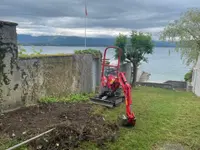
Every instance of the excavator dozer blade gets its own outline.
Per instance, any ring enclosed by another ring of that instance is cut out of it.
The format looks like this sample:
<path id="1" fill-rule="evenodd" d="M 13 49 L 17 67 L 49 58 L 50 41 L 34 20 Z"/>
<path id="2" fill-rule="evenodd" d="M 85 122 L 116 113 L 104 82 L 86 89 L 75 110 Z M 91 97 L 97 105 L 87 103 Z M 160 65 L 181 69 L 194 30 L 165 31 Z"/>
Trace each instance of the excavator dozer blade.
<path id="1" fill-rule="evenodd" d="M 110 97 L 106 99 L 102 99 L 95 97 L 97 98 L 92 98 L 90 99 L 92 103 L 104 106 L 111 108 L 118 106 L 124 101 L 124 96 L 119 96 L 121 97 Z"/>

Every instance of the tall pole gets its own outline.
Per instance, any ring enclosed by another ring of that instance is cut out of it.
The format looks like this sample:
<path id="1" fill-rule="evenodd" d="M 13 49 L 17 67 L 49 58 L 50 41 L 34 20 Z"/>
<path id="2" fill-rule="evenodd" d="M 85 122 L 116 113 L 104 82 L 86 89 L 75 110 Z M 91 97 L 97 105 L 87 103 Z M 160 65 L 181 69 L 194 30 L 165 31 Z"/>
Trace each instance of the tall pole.
<path id="1" fill-rule="evenodd" d="M 86 43 L 87 41 L 86 42 L 87 35 L 86 35 L 87 21 L 87 5 L 86 0 L 85 1 L 85 49 L 87 45 Z"/>
<path id="2" fill-rule="evenodd" d="M 86 42 L 86 35 L 87 37 L 86 32 L 87 23 L 86 20 L 86 15 L 85 17 L 85 47 L 86 49 L 86 44 L 87 40 Z"/>

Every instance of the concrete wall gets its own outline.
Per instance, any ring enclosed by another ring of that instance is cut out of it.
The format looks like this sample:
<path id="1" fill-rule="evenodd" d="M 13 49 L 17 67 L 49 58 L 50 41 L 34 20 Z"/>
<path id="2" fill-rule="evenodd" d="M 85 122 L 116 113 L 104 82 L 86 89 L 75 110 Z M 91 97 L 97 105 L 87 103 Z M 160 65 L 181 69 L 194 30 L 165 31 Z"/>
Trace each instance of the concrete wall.
<path id="1" fill-rule="evenodd" d="M 142 71 L 141 75 L 139 77 L 138 82 L 147 82 L 149 79 L 150 78 L 150 74 L 146 72 Z"/>
<path id="2" fill-rule="evenodd" d="M 92 72 L 93 84 L 92 89 L 94 92 L 98 92 L 99 90 L 100 83 L 101 71 L 101 58 L 97 57 L 94 57 L 93 59 L 92 68 Z"/>
<path id="3" fill-rule="evenodd" d="M 146 82 L 137 82 L 136 84 L 139 86 L 146 86 L 151 87 L 162 88 L 169 89 L 173 89 L 172 85 L 170 84 L 164 83 L 160 83 Z"/>
<path id="4" fill-rule="evenodd" d="M 156 87 L 168 89 L 184 90 L 188 89 L 187 88 L 187 84 L 186 82 L 178 81 L 167 81 L 163 83 L 148 82 L 137 82 L 137 85 L 146 86 L 152 87 Z"/>
<path id="5" fill-rule="evenodd" d="M 17 39 L 16 28 L 17 24 L 8 22 L 4 22 L 0 21 L 0 113 L 3 109 L 7 109 L 15 107 L 15 108 L 21 106 L 22 102 L 21 100 L 20 89 L 20 74 L 18 65 L 17 60 L 18 55 L 17 44 Z"/>
<path id="6" fill-rule="evenodd" d="M 170 80 L 163 83 L 172 85 L 173 88 L 177 89 L 181 89 L 186 90 L 187 88 L 187 82 L 183 81 L 174 81 Z"/>
<path id="7" fill-rule="evenodd" d="M 16 25 L 18 24 L 5 22 L 0 21 L 0 112 L 16 109 L 16 108 L 29 105 L 36 104 L 39 99 L 43 97 L 54 96 L 62 97 L 67 95 L 71 93 L 78 93 L 93 92 L 100 81 L 99 76 L 94 76 L 100 73 L 99 67 L 100 63 L 98 58 L 94 58 L 91 54 L 78 55 L 52 56 L 44 56 L 32 58 L 24 58 L 19 59 L 18 56 L 17 42 Z M 95 65 L 93 68 L 93 63 Z"/>
<path id="8" fill-rule="evenodd" d="M 55 96 L 60 97 L 65 96 L 71 93 L 92 92 L 92 86 L 93 82 L 92 73 L 92 63 L 93 59 L 92 55 L 72 55 L 68 56 L 53 56 L 36 58 L 22 59 L 19 60 L 20 71 L 21 75 L 22 91 L 22 101 L 28 105 L 36 103 L 39 98 L 47 96 Z"/>
<path id="9" fill-rule="evenodd" d="M 122 64 L 120 67 L 120 71 L 123 72 L 125 72 L 125 76 L 129 84 L 131 84 L 132 79 L 130 78 L 132 78 L 131 71 L 132 73 L 132 68 L 131 63 L 124 63 L 126 64 Z"/>

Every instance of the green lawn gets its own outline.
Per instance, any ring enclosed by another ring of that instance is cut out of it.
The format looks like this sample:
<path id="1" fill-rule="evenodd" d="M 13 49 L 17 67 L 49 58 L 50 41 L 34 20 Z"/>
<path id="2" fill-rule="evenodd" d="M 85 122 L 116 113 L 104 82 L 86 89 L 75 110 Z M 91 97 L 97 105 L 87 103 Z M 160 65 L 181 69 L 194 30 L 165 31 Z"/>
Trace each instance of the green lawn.
<path id="1" fill-rule="evenodd" d="M 140 150 L 160 149 L 165 143 L 176 144 L 180 144 L 187 149 L 193 149 L 195 150 L 200 149 L 200 98 L 198 98 L 191 93 L 168 90 L 156 88 L 142 87 L 133 90 L 132 94 L 133 100 L 133 105 L 132 107 L 137 119 L 136 126 L 133 128 L 121 128 L 120 132 L 120 136 L 115 143 L 108 144 L 110 150 L 114 149 L 119 150 Z M 121 105 L 120 107 L 113 109 L 107 109 L 100 107 L 96 107 L 95 110 L 96 113 L 103 113 L 107 120 L 116 120 L 119 115 L 125 113 L 125 106 Z M 88 146 L 92 149 L 92 145 Z"/>

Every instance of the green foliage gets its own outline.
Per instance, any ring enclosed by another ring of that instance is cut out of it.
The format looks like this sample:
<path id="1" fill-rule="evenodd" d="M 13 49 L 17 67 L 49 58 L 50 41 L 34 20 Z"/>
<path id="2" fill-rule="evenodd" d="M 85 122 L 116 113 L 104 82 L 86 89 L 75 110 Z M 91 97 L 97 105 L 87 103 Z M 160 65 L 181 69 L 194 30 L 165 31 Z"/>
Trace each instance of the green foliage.
<path id="1" fill-rule="evenodd" d="M 143 61 L 146 62 L 148 61 L 146 57 L 144 56 L 147 54 L 152 54 L 153 52 L 153 50 L 154 44 L 153 44 L 151 35 L 147 33 L 138 32 L 136 31 L 132 31 L 130 36 L 130 40 L 131 41 L 127 42 L 127 37 L 124 35 L 120 34 L 116 39 L 116 45 L 120 47 L 120 46 L 123 47 L 124 51 L 123 49 L 122 59 L 123 61 L 127 61 L 132 63 L 134 69 L 134 73 L 132 81 L 132 86 L 134 86 L 136 81 L 137 72 L 137 68 L 139 64 Z M 115 57 L 118 56 L 118 52 L 117 51 Z M 127 44 L 128 43 L 130 44 Z"/>
<path id="2" fill-rule="evenodd" d="M 188 82 L 192 82 L 192 77 L 193 71 L 192 70 L 190 71 L 189 72 L 185 74 L 184 79 L 184 80 Z"/>
<path id="3" fill-rule="evenodd" d="M 147 58 L 144 56 L 147 54 L 151 54 L 153 53 L 153 49 L 154 45 L 153 44 L 151 35 L 147 33 L 138 32 L 136 31 L 132 31 L 130 37 L 130 44 L 127 44 L 128 42 L 127 36 L 122 34 L 121 34 L 117 37 L 115 41 L 115 45 L 123 49 L 122 60 L 123 61 L 127 60 L 136 64 L 138 64 L 142 61 L 143 61 L 147 62 Z M 116 54 L 115 56 L 117 59 L 118 54 L 116 50 Z"/>
<path id="4" fill-rule="evenodd" d="M 76 102 L 87 101 L 92 97 L 94 96 L 94 93 L 82 93 L 80 94 L 69 94 L 68 96 L 64 97 L 45 97 L 40 99 L 39 102 L 44 103 L 48 103 L 63 102 Z"/>
<path id="5" fill-rule="evenodd" d="M 176 48 L 175 51 L 180 52 L 181 56 L 181 58 L 186 65 L 194 65 L 197 61 L 198 57 L 200 53 L 200 10 L 198 9 L 189 9 L 189 10 L 182 14 L 180 18 L 169 24 L 165 28 L 163 32 L 161 33 L 160 38 L 162 40 L 173 42 L 177 43 L 176 44 Z"/>
<path id="6" fill-rule="evenodd" d="M 20 140 L 12 139 L 5 135 L 4 134 L 1 138 L 0 136 L 0 150 L 5 150 L 11 147 L 20 143 L 21 142 L 23 142 L 23 140 Z M 28 150 L 28 148 L 26 144 L 23 145 L 17 148 L 14 149 L 16 150 Z"/>
<path id="7" fill-rule="evenodd" d="M 36 50 L 33 46 L 32 49 L 32 53 L 28 54 L 26 49 L 21 46 L 20 46 L 19 50 L 19 54 L 18 52 L 20 58 L 33 57 L 43 55 L 41 53 L 44 51 L 42 49 L 38 50 Z"/>
<path id="8" fill-rule="evenodd" d="M 153 44 L 151 35 L 147 33 L 138 32 L 134 31 L 132 31 L 130 41 L 131 44 L 127 46 L 126 57 L 129 61 L 138 66 L 141 61 L 147 62 L 149 60 L 144 56 L 147 54 L 151 54 L 153 53 L 153 49 L 154 45 Z"/>
<path id="9" fill-rule="evenodd" d="M 126 54 L 125 56 L 126 50 L 125 49 L 127 42 L 127 36 L 120 33 L 118 37 L 117 35 L 115 42 L 115 46 L 116 46 L 122 49 L 121 58 L 121 62 L 124 62 L 126 58 Z M 119 54 L 117 49 L 116 51 L 115 49 L 115 58 L 118 59 Z"/>
<path id="10" fill-rule="evenodd" d="M 100 50 L 92 49 L 87 49 L 83 50 L 75 50 L 75 52 L 73 53 L 78 54 L 91 54 L 96 57 L 101 57 L 102 55 L 102 54 Z"/>

